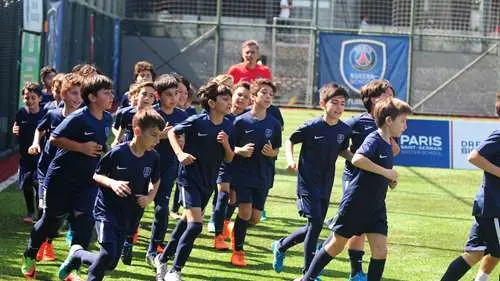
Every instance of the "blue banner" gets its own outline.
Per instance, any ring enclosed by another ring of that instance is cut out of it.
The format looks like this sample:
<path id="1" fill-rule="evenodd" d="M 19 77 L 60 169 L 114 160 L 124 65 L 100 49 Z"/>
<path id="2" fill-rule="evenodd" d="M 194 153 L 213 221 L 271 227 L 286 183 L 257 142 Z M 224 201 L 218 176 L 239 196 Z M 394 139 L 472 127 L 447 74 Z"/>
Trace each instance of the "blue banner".
<path id="1" fill-rule="evenodd" d="M 400 138 L 400 154 L 394 158 L 395 165 L 426 167 L 451 168 L 451 164 L 450 125 L 450 121 L 432 120 L 408 120 L 408 128 Z"/>
<path id="2" fill-rule="evenodd" d="M 359 93 L 361 87 L 374 79 L 382 79 L 389 80 L 396 92 L 396 97 L 407 102 L 408 92 L 408 60 L 409 40 L 408 36 L 387 36 L 342 34 L 321 32 L 319 38 L 319 86 L 332 82 L 344 85 L 349 88 L 351 93 Z M 348 106 L 353 107 L 363 107 L 358 95 L 352 95 L 352 99 L 348 102 Z"/>
<path id="3" fill-rule="evenodd" d="M 118 89 L 119 81 L 119 76 L 120 54 L 120 45 L 121 39 L 120 37 L 121 33 L 121 29 L 120 20 L 116 18 L 114 25 L 113 55 L 113 77 L 112 75 L 114 85 L 115 85 L 114 89 Z M 114 95 L 117 96 L 117 93 Z"/>
<path id="4" fill-rule="evenodd" d="M 52 0 L 48 2 L 47 18 L 48 24 L 48 32 L 46 41 L 46 45 L 48 65 L 53 67 L 60 71 L 61 65 L 61 56 L 62 36 L 63 32 L 62 28 L 63 24 L 63 14 L 64 2 L 61 0 Z"/>

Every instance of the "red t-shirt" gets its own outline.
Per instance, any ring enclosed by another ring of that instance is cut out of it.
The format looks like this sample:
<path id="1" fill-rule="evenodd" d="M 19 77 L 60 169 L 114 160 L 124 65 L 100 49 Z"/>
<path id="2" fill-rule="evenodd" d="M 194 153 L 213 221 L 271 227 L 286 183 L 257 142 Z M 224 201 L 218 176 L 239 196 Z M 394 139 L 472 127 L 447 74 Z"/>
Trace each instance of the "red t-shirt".
<path id="1" fill-rule="evenodd" d="M 232 76 L 234 85 L 240 81 L 244 81 L 251 82 L 259 78 L 272 79 L 271 72 L 267 66 L 263 65 L 257 64 L 255 68 L 252 69 L 245 67 L 243 63 L 242 63 L 231 66 L 227 73 Z"/>

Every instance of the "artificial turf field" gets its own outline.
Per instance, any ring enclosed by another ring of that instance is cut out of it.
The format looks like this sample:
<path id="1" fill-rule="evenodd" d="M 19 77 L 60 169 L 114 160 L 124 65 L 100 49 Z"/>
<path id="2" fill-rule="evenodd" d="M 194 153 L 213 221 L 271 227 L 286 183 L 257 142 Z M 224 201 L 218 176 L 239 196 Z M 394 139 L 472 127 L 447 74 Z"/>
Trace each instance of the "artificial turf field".
<path id="1" fill-rule="evenodd" d="M 389 191 L 386 199 L 388 212 L 389 228 L 389 252 L 383 280 L 439 280 L 449 263 L 462 252 L 472 221 L 471 211 L 473 199 L 481 180 L 482 172 L 476 171 L 436 169 L 427 168 L 397 167 L 400 176 L 399 185 L 395 190 Z M 283 149 L 276 165 L 277 171 L 274 187 L 271 191 L 266 206 L 269 220 L 249 229 L 245 247 L 249 266 L 245 268 L 236 268 L 230 264 L 230 252 L 217 252 L 212 248 L 213 244 L 212 235 L 207 232 L 206 223 L 200 236 L 183 271 L 183 280 L 206 280 L 229 281 L 264 280 L 292 280 L 301 274 L 303 259 L 303 245 L 298 245 L 288 251 L 283 272 L 278 274 L 273 271 L 270 246 L 273 241 L 287 235 L 304 224 L 305 220 L 298 216 L 295 205 L 296 176 L 287 172 Z M 26 246 L 31 226 L 20 221 L 25 212 L 24 201 L 15 184 L 0 193 L 0 280 L 23 280 L 20 270 L 22 252 Z M 149 240 L 149 230 L 153 211 L 152 204 L 146 211 L 141 224 L 140 241 L 134 248 L 134 259 L 131 267 L 121 264 L 104 280 L 154 280 L 154 272 L 144 261 L 145 249 Z M 57 268 L 66 256 L 68 247 L 62 235 L 54 241 L 58 261 L 52 262 L 41 262 L 37 264 L 37 280 L 57 280 Z M 318 110 L 284 109 L 285 126 L 284 139 L 300 124 L 321 114 Z M 322 280 L 347 280 L 350 269 L 348 257 L 345 251 L 330 263 L 325 270 Z M 335 216 L 341 195 L 341 176 L 344 164 L 340 157 L 336 169 L 336 177 L 328 217 Z M 477 270 L 476 266 L 461 280 L 472 280 Z M 369 251 L 367 243 L 365 259 L 364 270 L 368 271 Z M 496 269 L 492 274 L 490 280 L 497 280 L 500 270 Z M 320 235 L 324 239 L 331 233 L 325 229 Z M 175 221 L 170 220 L 168 238 Z M 348 118 L 352 113 L 346 113 L 343 118 Z M 206 213 L 211 214 L 210 205 Z M 295 150 L 298 157 L 299 146 Z M 97 242 L 93 249 L 98 250 Z M 86 273 L 86 266 L 82 273 Z"/>

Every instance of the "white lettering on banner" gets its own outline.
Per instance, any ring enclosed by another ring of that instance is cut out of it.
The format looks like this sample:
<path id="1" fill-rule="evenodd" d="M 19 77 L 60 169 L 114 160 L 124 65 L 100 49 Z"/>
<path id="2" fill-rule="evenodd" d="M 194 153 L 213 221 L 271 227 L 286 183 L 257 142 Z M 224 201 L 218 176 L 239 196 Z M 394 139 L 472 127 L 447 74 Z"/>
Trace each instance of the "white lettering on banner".
<path id="1" fill-rule="evenodd" d="M 434 149 L 434 147 L 439 147 L 440 150 L 442 145 L 442 140 L 440 136 L 421 136 L 423 135 L 416 136 L 414 135 L 410 136 L 406 135 L 402 135 L 400 139 L 402 147 L 403 146 L 407 144 L 410 145 L 419 146 L 421 150 L 423 146 L 424 147 L 426 147 L 423 149 Z"/>
<path id="2" fill-rule="evenodd" d="M 457 169 L 478 169 L 467 161 L 467 157 L 473 149 L 477 148 L 480 143 L 496 129 L 500 127 L 499 123 L 497 122 L 459 121 L 453 121 L 452 142 L 453 155 L 452 164 L 452 168 Z"/>

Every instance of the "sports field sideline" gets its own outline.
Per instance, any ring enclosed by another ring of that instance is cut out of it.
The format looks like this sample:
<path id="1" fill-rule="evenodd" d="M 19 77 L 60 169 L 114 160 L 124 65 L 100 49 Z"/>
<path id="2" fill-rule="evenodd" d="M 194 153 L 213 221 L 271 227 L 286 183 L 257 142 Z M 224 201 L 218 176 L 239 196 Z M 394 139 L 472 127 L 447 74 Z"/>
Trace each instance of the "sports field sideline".
<path id="1" fill-rule="evenodd" d="M 383 280 L 439 280 L 450 261 L 462 252 L 472 221 L 471 211 L 473 199 L 481 181 L 482 173 L 477 171 L 398 167 L 400 178 L 398 187 L 388 193 L 387 201 L 389 224 L 389 253 Z M 196 240 L 195 247 L 183 272 L 183 279 L 188 280 L 216 280 L 220 281 L 267 280 L 292 280 L 300 275 L 303 261 L 302 250 L 304 245 L 299 245 L 287 252 L 284 272 L 276 274 L 271 267 L 272 255 L 270 248 L 271 243 L 303 225 L 304 220 L 297 215 L 295 200 L 295 190 L 296 176 L 287 172 L 282 149 L 277 165 L 277 176 L 266 206 L 269 220 L 249 230 L 245 249 L 250 266 L 243 269 L 232 266 L 229 261 L 231 252 L 217 252 L 212 249 L 212 235 L 207 233 L 206 223 L 200 239 Z M 0 214 L 2 215 L 0 231 L 0 280 L 24 280 L 20 271 L 21 258 L 31 227 L 21 222 L 25 207 L 22 196 L 15 184 L 0 193 Z M 134 248 L 134 258 L 132 266 L 119 265 L 105 280 L 154 280 L 154 272 L 146 264 L 144 260 L 152 214 L 151 205 L 147 210 L 141 224 L 140 241 Z M 55 242 L 58 260 L 54 262 L 44 262 L 37 264 L 38 280 L 57 280 L 56 271 L 69 249 L 61 235 Z M 320 115 L 320 110 L 284 109 L 285 129 L 282 137 L 287 138 L 293 130 L 304 121 Z M 349 272 L 349 261 L 345 252 L 328 265 L 322 280 L 347 280 Z M 344 164 L 340 159 L 337 163 L 337 169 L 333 196 L 328 216 L 333 216 L 336 212 L 341 193 L 340 180 Z M 470 271 L 463 280 L 472 280 L 476 269 Z M 491 275 L 493 280 L 499 275 L 500 269 L 496 269 Z M 364 266 L 365 272 L 368 265 L 369 253 L 368 248 Z M 329 230 L 324 230 L 321 236 L 324 240 L 329 234 Z M 174 221 L 170 220 L 169 228 L 173 227 Z M 352 114 L 346 113 L 343 119 L 347 118 Z M 209 203 L 207 215 L 212 209 Z"/>

